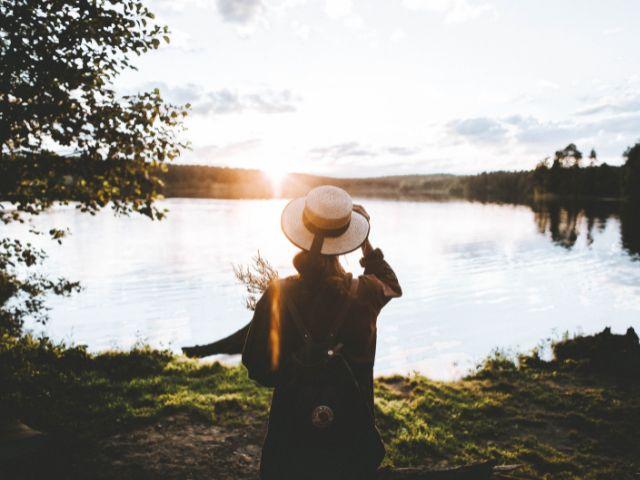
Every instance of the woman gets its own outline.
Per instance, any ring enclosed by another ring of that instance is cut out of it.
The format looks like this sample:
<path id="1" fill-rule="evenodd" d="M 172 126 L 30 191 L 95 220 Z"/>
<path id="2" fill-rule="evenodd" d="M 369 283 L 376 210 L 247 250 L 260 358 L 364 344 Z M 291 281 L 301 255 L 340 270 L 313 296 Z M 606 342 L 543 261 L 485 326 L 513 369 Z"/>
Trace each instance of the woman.
<path id="1" fill-rule="evenodd" d="M 373 414 L 373 369 L 376 345 L 376 319 L 381 309 L 392 298 L 402 296 L 398 280 L 379 249 L 374 249 L 369 241 L 369 215 L 362 206 L 355 205 L 344 190 L 331 186 L 321 186 L 310 191 L 306 197 L 295 199 L 286 206 L 282 214 L 282 229 L 289 240 L 302 250 L 292 259 L 298 275 L 274 281 L 257 304 L 241 358 L 251 378 L 266 386 L 274 387 L 268 430 L 263 448 L 260 471 L 262 480 L 315 479 L 368 479 L 378 467 L 384 455 L 384 447 L 375 426 Z M 344 271 L 337 257 L 361 247 L 364 273 L 357 278 Z"/>

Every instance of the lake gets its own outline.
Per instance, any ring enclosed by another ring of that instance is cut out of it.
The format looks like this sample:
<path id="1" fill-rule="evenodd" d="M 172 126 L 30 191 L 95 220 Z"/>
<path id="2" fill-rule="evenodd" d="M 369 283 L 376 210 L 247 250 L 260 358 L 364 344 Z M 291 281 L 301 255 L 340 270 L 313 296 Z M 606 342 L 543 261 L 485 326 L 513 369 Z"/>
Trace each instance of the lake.
<path id="1" fill-rule="evenodd" d="M 614 207 L 581 208 L 535 207 L 474 203 L 462 201 L 430 202 L 362 199 L 372 218 L 371 243 L 382 248 L 404 287 L 404 297 L 391 302 L 379 317 L 376 374 L 419 371 L 439 380 L 459 378 L 496 347 L 524 352 L 548 338 L 559 338 L 564 331 L 591 333 L 610 325 L 615 332 L 624 332 L 628 326 L 640 327 L 640 252 L 637 216 L 621 216 Z M 107 210 L 93 217 L 69 207 L 59 207 L 33 221 L 38 227 L 68 226 L 73 234 L 60 246 L 44 243 L 50 253 L 45 272 L 81 281 L 85 290 L 70 298 L 51 298 L 50 321 L 44 331 L 54 339 L 88 345 L 92 352 L 112 348 L 128 348 L 140 342 L 179 351 L 181 346 L 208 343 L 231 333 L 249 321 L 251 314 L 244 306 L 244 288 L 235 280 L 232 264 L 247 264 L 258 250 L 284 275 L 294 273 L 290 261 L 296 249 L 288 243 L 278 227 L 285 200 L 168 199 L 160 204 L 170 210 L 165 221 L 154 222 L 142 217 L 115 217 Z M 346 269 L 361 272 L 356 253 L 343 257 Z M 19 234 L 23 227 L 8 225 L 8 234 Z"/>

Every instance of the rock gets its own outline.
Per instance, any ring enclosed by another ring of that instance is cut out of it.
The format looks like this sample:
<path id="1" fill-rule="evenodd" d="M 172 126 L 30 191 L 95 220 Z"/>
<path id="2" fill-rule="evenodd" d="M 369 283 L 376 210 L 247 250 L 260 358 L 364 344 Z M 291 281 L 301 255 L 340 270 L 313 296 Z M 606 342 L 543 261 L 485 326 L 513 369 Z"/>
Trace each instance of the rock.
<path id="1" fill-rule="evenodd" d="M 601 332 L 594 335 L 578 337 L 562 341 L 553 345 L 553 352 L 556 360 L 566 364 L 575 363 L 585 371 L 633 381 L 640 381 L 640 343 L 638 335 L 633 328 L 629 327 L 624 335 L 613 334 L 609 326 Z"/>

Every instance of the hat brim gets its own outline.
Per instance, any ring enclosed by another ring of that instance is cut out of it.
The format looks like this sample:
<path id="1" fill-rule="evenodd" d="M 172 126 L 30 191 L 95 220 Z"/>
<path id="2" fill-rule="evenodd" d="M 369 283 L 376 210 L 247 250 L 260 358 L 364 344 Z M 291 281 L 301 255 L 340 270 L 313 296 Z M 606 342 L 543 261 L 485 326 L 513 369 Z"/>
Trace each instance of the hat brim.
<path id="1" fill-rule="evenodd" d="M 356 212 L 352 212 L 351 216 L 351 220 L 347 229 L 344 233 L 336 237 L 325 237 L 320 254 L 324 255 L 340 255 L 352 252 L 361 246 L 368 236 L 370 227 L 368 220 L 362 215 Z M 305 198 L 301 197 L 290 201 L 283 210 L 281 218 L 281 227 L 286 237 L 295 245 L 304 250 L 309 251 L 315 235 L 304 226 L 303 220 L 303 213 L 305 206 Z"/>

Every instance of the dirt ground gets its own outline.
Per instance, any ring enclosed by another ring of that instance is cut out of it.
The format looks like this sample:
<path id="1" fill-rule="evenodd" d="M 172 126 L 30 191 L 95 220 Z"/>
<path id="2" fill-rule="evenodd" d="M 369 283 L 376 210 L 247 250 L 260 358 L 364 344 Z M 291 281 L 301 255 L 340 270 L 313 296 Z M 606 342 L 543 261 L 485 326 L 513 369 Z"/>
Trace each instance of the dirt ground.
<path id="1" fill-rule="evenodd" d="M 265 432 L 264 421 L 250 420 L 244 428 L 215 426 L 183 414 L 176 414 L 164 418 L 153 424 L 115 435 L 100 442 L 97 455 L 86 464 L 80 460 L 72 468 L 82 477 L 85 472 L 88 478 L 140 479 L 193 480 L 201 479 L 232 480 L 257 479 L 262 440 Z"/>
<path id="2" fill-rule="evenodd" d="M 237 419 L 242 423 L 226 422 L 219 427 L 197 417 L 183 413 L 167 415 L 152 423 L 126 430 L 89 445 L 66 442 L 63 438 L 47 437 L 45 446 L 18 463 L 10 466 L 8 471 L 0 467 L 0 480 L 104 480 L 108 479 L 127 480 L 257 480 L 262 441 L 266 428 L 265 419 L 253 419 L 250 415 Z"/>

